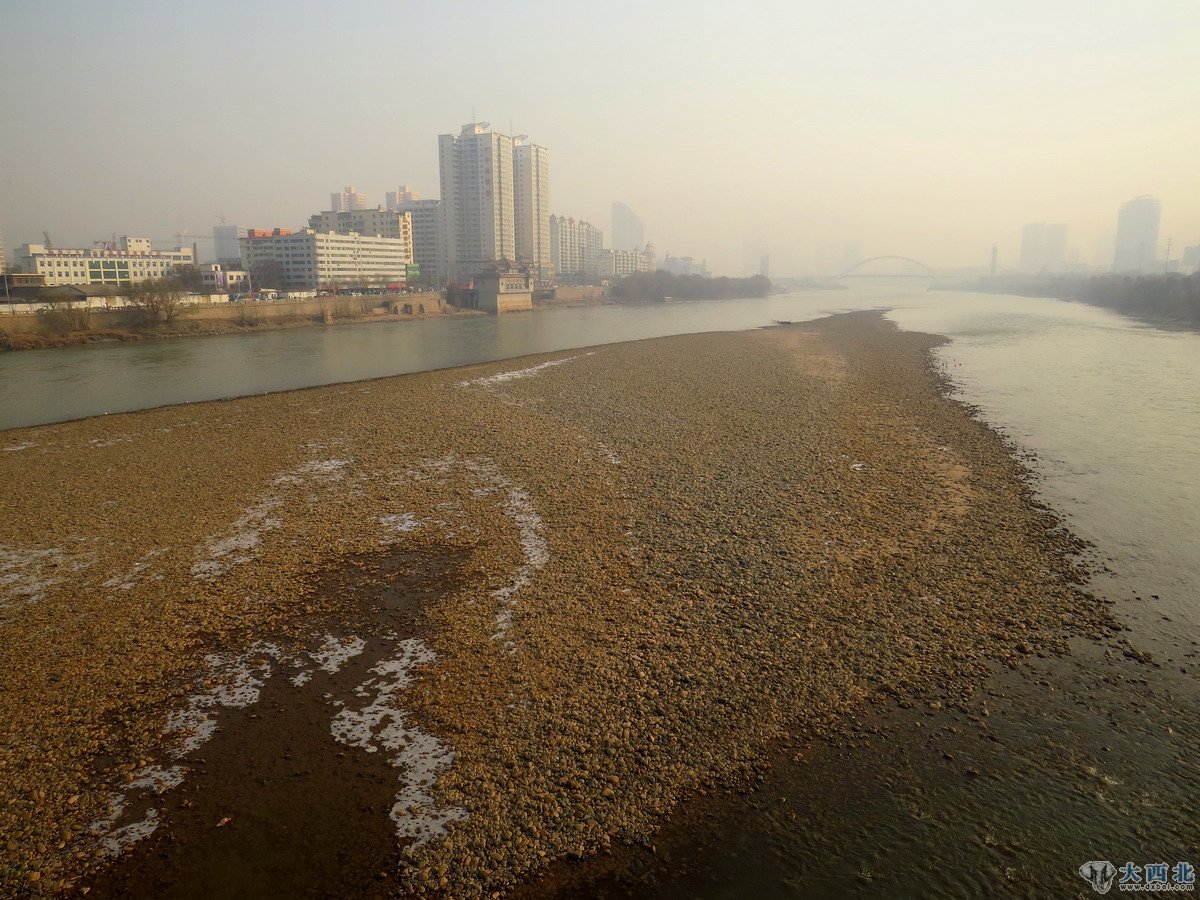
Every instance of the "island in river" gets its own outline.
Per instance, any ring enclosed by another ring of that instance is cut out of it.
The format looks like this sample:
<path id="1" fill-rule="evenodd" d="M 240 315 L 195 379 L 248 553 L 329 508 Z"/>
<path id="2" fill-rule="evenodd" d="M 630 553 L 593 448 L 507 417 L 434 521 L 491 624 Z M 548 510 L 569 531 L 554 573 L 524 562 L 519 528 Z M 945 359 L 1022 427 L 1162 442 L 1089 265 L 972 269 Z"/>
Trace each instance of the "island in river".
<path id="1" fill-rule="evenodd" d="M 712 786 L 746 784 L 782 738 L 816 739 L 873 705 L 964 704 L 992 667 L 1065 651 L 1069 637 L 1104 637 L 1113 623 L 1103 603 L 1079 589 L 1078 542 L 1031 499 L 1022 467 L 1000 438 L 949 397 L 929 354 L 938 337 L 901 332 L 877 314 L 861 313 L 762 331 L 687 335 L 242 399 L 159 409 L 4 432 L 0 466 L 10 491 L 0 529 L 0 768 L 0 885 L 11 894 L 88 887 L 95 896 L 327 893 L 484 895 L 526 883 L 552 864 L 647 840 L 671 810 Z"/>

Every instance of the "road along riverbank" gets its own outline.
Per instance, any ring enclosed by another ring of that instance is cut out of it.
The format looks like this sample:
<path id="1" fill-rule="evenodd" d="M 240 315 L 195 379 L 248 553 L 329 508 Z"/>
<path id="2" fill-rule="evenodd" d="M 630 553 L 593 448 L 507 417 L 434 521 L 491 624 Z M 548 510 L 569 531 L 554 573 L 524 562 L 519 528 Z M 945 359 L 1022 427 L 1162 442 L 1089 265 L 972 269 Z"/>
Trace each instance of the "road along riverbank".
<path id="1" fill-rule="evenodd" d="M 1079 589 L 1078 543 L 1032 501 L 1021 467 L 998 436 L 949 399 L 928 354 L 939 338 L 900 332 L 876 314 L 854 314 L 781 329 L 681 336 L 314 389 L 3 432 L 0 462 L 10 514 L 0 524 L 0 781 L 0 882 L 7 891 L 91 890 L 187 896 L 258 885 L 339 885 L 362 894 L 439 890 L 462 896 L 509 888 L 551 864 L 646 839 L 670 809 L 702 789 L 750 776 L 784 736 L 818 736 L 873 703 L 964 705 L 992 667 L 1065 651 L 1070 637 L 1102 637 L 1113 624 L 1103 604 Z"/>

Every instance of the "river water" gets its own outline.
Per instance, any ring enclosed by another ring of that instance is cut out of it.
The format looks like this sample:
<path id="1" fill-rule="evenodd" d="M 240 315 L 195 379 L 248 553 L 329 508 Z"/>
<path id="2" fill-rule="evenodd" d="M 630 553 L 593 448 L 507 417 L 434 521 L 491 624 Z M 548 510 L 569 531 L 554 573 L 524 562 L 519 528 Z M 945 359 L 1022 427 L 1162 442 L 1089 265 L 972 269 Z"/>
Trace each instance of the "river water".
<path id="1" fill-rule="evenodd" d="M 864 282 L 847 291 L 798 293 L 757 300 L 568 308 L 518 316 L 369 324 L 13 353 L 0 357 L 0 428 L 445 367 L 575 347 L 689 332 L 750 328 L 859 309 L 882 308 L 902 327 L 951 337 L 937 353 L 958 387 L 959 396 L 1033 458 L 1040 496 L 1082 537 L 1094 543 L 1099 569 L 1091 589 L 1114 602 L 1128 645 L 1079 641 L 1070 658 L 1040 661 L 994 676 L 974 712 L 902 710 L 862 721 L 862 742 L 811 749 L 800 762 L 780 760 L 752 797 L 731 797 L 667 826 L 657 851 L 636 853 L 586 884 L 589 894 L 729 897 L 868 894 L 975 896 L 1092 895 L 1076 870 L 1087 861 L 1200 864 L 1200 465 L 1200 334 L 1162 331 L 1086 305 L 1053 300 L 925 290 L 923 283 Z M 1150 663 L 1125 654 L 1129 646 L 1151 655 Z"/>

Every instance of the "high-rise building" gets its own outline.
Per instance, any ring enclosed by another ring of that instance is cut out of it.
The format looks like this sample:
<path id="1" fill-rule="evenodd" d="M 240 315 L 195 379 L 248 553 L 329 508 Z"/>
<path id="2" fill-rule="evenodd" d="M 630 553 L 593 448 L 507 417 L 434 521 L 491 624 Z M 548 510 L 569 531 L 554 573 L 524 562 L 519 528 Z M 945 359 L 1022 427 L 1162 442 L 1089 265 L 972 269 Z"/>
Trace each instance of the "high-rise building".
<path id="1" fill-rule="evenodd" d="M 1022 271 L 1030 273 L 1053 272 L 1062 270 L 1066 260 L 1067 242 L 1067 228 L 1065 224 L 1032 223 L 1023 226 L 1019 260 L 1019 267 Z"/>
<path id="2" fill-rule="evenodd" d="M 243 226 L 221 224 L 213 227 L 214 253 L 217 263 L 222 265 L 240 263 L 240 239 L 246 236 L 247 229 Z"/>
<path id="3" fill-rule="evenodd" d="M 511 136 L 488 130 L 488 122 L 475 122 L 464 125 L 459 135 L 445 134 L 439 136 L 440 183 L 447 230 L 447 264 L 452 278 L 469 279 L 485 262 L 516 259 L 513 183 L 513 140 Z"/>
<path id="4" fill-rule="evenodd" d="M 549 228 L 550 186 L 548 150 L 521 137 L 514 140 L 513 156 L 514 178 L 515 251 L 517 260 L 529 266 L 532 273 L 538 281 L 550 281 L 554 275 Z"/>
<path id="5" fill-rule="evenodd" d="M 1182 266 L 1184 271 L 1200 271 L 1200 245 L 1195 245 L 1184 248 L 1182 256 Z"/>
<path id="6" fill-rule="evenodd" d="M 603 244 L 603 232 L 586 221 L 560 216 L 549 216 L 549 232 L 552 266 L 557 278 L 570 281 L 591 278 L 602 273 L 599 264 Z"/>
<path id="7" fill-rule="evenodd" d="M 357 190 L 354 186 L 346 186 L 343 191 L 331 193 L 330 209 L 338 212 L 366 209 L 368 205 L 366 194 Z"/>
<path id="8" fill-rule="evenodd" d="M 621 202 L 613 202 L 611 208 L 612 226 L 611 237 L 613 250 L 633 250 L 640 249 L 645 242 L 643 225 L 639 216 L 628 206 Z"/>
<path id="9" fill-rule="evenodd" d="M 403 204 L 416 202 L 420 200 L 420 194 L 410 190 L 407 185 L 400 185 L 397 191 L 390 191 L 386 193 L 385 203 L 388 210 L 394 210 L 400 208 Z"/>
<path id="10" fill-rule="evenodd" d="M 427 199 L 401 203 L 396 209 L 410 215 L 412 222 L 413 259 L 420 266 L 421 284 L 431 287 L 444 285 L 448 277 L 447 230 L 444 204 L 441 200 Z"/>
<path id="11" fill-rule="evenodd" d="M 1161 210 L 1161 205 L 1157 199 L 1147 196 L 1142 196 L 1133 199 L 1122 205 L 1119 211 L 1113 265 L 1113 272 L 1134 272 L 1151 271 L 1156 267 Z"/>
<path id="12" fill-rule="evenodd" d="M 3 235 L 2 227 L 0 229 L 0 274 L 4 274 L 7 270 L 7 262 L 4 250 Z"/>

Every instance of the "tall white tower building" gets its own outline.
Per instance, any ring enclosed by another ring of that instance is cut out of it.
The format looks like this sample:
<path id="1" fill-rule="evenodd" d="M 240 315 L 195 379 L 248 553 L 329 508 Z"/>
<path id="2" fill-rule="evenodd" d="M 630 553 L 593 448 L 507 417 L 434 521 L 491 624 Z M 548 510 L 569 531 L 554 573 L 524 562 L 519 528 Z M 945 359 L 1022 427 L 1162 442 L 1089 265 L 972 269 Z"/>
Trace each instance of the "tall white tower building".
<path id="1" fill-rule="evenodd" d="M 516 259 L 529 265 L 532 272 L 539 281 L 548 281 L 554 277 L 552 262 L 549 219 L 550 215 L 550 185 L 548 151 L 545 147 L 528 142 L 523 136 L 514 140 L 514 202 Z"/>
<path id="2" fill-rule="evenodd" d="M 490 131 L 488 123 L 476 122 L 464 125 L 459 135 L 445 134 L 439 136 L 440 183 L 447 230 L 447 262 L 451 276 L 460 279 L 470 278 L 485 262 L 503 259 L 516 260 L 513 170 L 513 137 Z"/>

